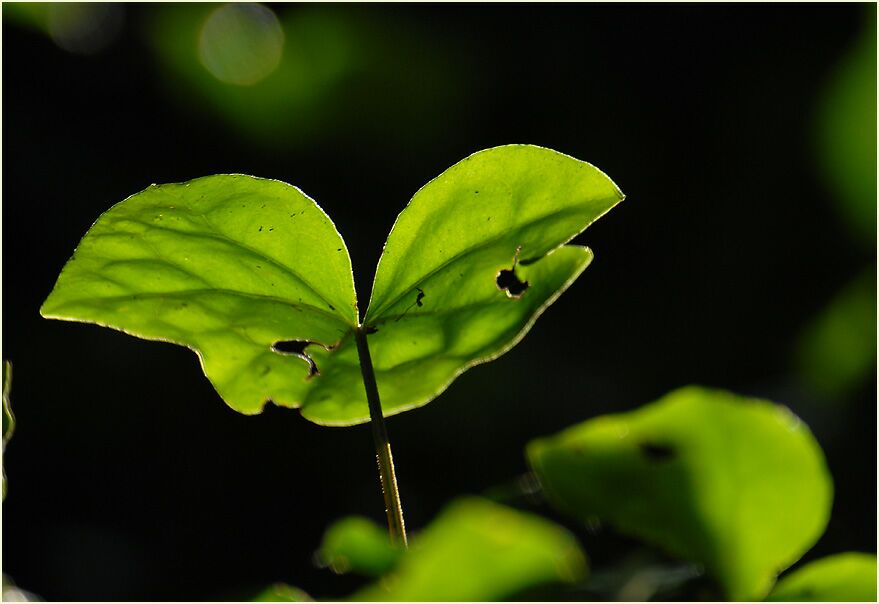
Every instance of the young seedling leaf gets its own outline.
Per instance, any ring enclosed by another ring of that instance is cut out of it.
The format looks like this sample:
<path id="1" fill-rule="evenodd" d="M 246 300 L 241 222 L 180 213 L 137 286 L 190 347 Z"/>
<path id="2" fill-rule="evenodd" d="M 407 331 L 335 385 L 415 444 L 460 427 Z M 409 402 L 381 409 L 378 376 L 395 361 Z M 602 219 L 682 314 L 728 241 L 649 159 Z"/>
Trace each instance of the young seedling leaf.
<path id="1" fill-rule="evenodd" d="M 526 145 L 509 145 L 478 152 L 449 168 L 418 191 L 398 217 L 386 243 L 378 265 L 371 300 L 364 322 L 370 333 L 368 339 L 385 416 L 428 403 L 469 367 L 496 358 L 518 343 L 538 317 L 589 265 L 593 252 L 581 246 L 564 245 L 624 198 L 621 192 L 605 174 L 589 164 L 548 149 Z M 351 349 L 339 352 L 325 374 L 335 378 L 318 383 L 302 414 L 317 422 L 343 424 L 367 420 L 356 350 Z M 315 351 L 317 364 L 327 363 L 325 351 Z"/>
<path id="2" fill-rule="evenodd" d="M 286 183 L 240 175 L 215 175 L 180 184 L 152 186 L 118 204 L 99 217 L 64 268 L 55 287 L 40 311 L 45 317 L 98 323 L 147 339 L 168 341 L 190 347 L 199 355 L 204 372 L 230 407 L 245 414 L 259 413 L 268 399 L 282 406 L 299 407 L 309 387 L 312 367 L 305 353 L 338 346 L 358 322 L 351 263 L 344 242 L 325 213 L 302 192 Z M 286 353 L 274 345 L 292 340 L 308 344 L 302 354 Z"/>
<path id="3" fill-rule="evenodd" d="M 571 534 L 559 526 L 545 519 L 478 498 L 462 498 L 449 505 L 413 542 L 409 550 L 404 553 L 395 571 L 383 577 L 380 581 L 353 595 L 351 599 L 357 601 L 498 601 L 512 596 L 526 589 L 549 583 L 571 583 L 580 579 L 586 574 L 586 558 Z"/>
<path id="4" fill-rule="evenodd" d="M 623 532 L 655 545 L 675 555 L 703 564 L 732 599 L 761 599 L 767 594 L 779 572 L 793 563 L 816 542 L 828 524 L 833 485 L 820 448 L 806 426 L 786 408 L 765 401 L 750 399 L 720 391 L 689 387 L 671 393 L 656 402 L 635 411 L 596 418 L 570 428 L 553 437 L 532 441 L 527 448 L 528 458 L 552 503 L 585 521 L 602 519 Z"/>
<path id="5" fill-rule="evenodd" d="M 403 550 L 389 542 L 387 529 L 378 526 L 366 517 L 352 516 L 341 519 L 329 527 L 325 533 L 319 553 L 320 562 L 337 573 L 355 572 L 365 576 L 378 577 L 390 571 L 403 554 Z"/>
<path id="6" fill-rule="evenodd" d="M 855 552 L 847 552 L 826 557 L 809 563 L 785 576 L 780 580 L 767 599 L 769 601 L 867 602 L 875 602 L 877 598 L 877 560 L 875 555 Z"/>
<path id="7" fill-rule="evenodd" d="M 280 182 L 240 175 L 216 175 L 180 184 L 153 186 L 121 202 L 99 217 L 69 260 L 40 312 L 46 317 L 96 323 L 148 339 L 175 342 L 197 351 L 204 371 L 228 405 L 245 414 L 259 413 L 269 399 L 280 406 L 301 407 L 303 416 L 322 425 L 349 425 L 370 420 L 354 333 L 359 324 L 350 259 L 343 240 L 325 213 L 298 189 Z M 428 403 L 466 369 L 499 356 L 522 338 L 541 312 L 564 291 L 592 260 L 590 249 L 565 244 L 623 198 L 618 188 L 595 167 L 547 149 L 522 144 L 485 150 L 463 160 L 423 187 L 400 215 L 388 239 L 377 272 L 372 303 L 364 321 L 385 416 Z"/>

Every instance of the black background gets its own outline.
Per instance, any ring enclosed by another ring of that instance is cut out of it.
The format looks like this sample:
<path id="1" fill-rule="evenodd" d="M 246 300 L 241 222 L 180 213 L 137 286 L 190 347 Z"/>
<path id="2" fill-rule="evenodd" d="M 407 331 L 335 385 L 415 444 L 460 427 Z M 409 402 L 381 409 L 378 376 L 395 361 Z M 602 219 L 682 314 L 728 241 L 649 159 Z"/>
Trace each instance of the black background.
<path id="1" fill-rule="evenodd" d="M 267 144 L 241 134 L 213 113 L 176 101 L 145 37 L 154 6 L 126 5 L 123 33 L 109 48 L 91 57 L 66 53 L 45 36 L 3 20 L 3 357 L 14 362 L 13 405 L 19 425 L 4 457 L 10 492 L 3 506 L 3 572 L 45 599 L 234 599 L 273 581 L 288 581 L 318 596 L 344 596 L 357 582 L 314 567 L 311 557 L 327 524 L 352 512 L 384 521 L 369 426 L 342 429 L 313 426 L 294 412 L 269 406 L 261 416 L 244 417 L 227 408 L 201 374 L 195 355 L 181 347 L 139 340 L 95 326 L 42 320 L 37 311 L 79 239 L 104 209 L 149 185 L 232 171 L 276 178 L 298 185 L 325 208 L 350 246 L 359 294 L 365 300 L 382 244 L 397 213 L 422 184 L 473 151 L 514 141 L 544 145 L 598 165 L 620 185 L 628 199 L 577 239 L 595 249 L 596 261 L 514 350 L 495 362 L 469 371 L 434 403 L 388 420 L 408 526 L 417 531 L 451 498 L 509 482 L 527 470 L 522 451 L 528 440 L 602 413 L 632 409 L 693 382 L 769 398 L 789 406 L 809 424 L 824 448 L 837 490 L 829 530 L 806 559 L 844 550 L 876 551 L 876 375 L 845 402 L 821 401 L 799 384 L 791 368 L 799 332 L 845 283 L 875 262 L 875 252 L 852 241 L 818 172 L 812 134 L 817 97 L 870 14 L 860 5 L 568 5 L 343 5 L 312 7 L 351 21 L 380 24 L 392 49 L 399 35 L 424 41 L 424 53 L 435 53 L 454 89 L 432 101 L 431 72 L 409 73 L 399 86 L 370 81 L 368 70 L 350 94 L 361 112 L 343 116 L 362 127 L 333 129 L 293 144 Z M 578 533 L 596 568 L 613 560 L 619 545 L 603 534 Z M 279 16 L 306 9 L 295 5 L 277 5 Z M 408 67 L 405 51 L 385 70 Z M 392 118 L 406 110 L 405 128 Z"/>

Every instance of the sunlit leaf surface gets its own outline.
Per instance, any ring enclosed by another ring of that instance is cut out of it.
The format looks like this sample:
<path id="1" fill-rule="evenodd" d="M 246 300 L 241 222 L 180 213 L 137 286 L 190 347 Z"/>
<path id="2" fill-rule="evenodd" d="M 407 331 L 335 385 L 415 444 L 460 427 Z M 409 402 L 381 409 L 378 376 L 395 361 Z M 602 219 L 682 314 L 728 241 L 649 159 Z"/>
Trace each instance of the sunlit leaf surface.
<path id="1" fill-rule="evenodd" d="M 877 562 L 876 555 L 852 552 L 829 556 L 809 563 L 782 578 L 766 600 L 773 601 L 793 601 L 848 602 L 852 601 L 875 602 L 877 598 Z"/>
<path id="2" fill-rule="evenodd" d="M 354 601 L 493 601 L 510 597 L 527 588 L 549 583 L 572 582 L 581 579 L 586 571 L 585 557 L 573 537 L 562 528 L 542 518 L 480 499 L 464 498 L 451 503 L 421 534 L 417 535 L 395 571 L 372 586 L 353 595 Z"/>
<path id="3" fill-rule="evenodd" d="M 365 324 L 376 331 L 368 337 L 383 405 L 386 415 L 424 404 L 439 394 L 467 367 L 495 358 L 510 348 L 525 334 L 540 313 L 565 290 L 593 259 L 589 248 L 564 244 L 624 198 L 612 181 L 593 166 L 548 149 L 523 145 L 510 145 L 479 152 L 458 163 L 423 187 L 399 216 L 387 240 L 379 264 Z M 356 351 L 352 348 L 334 355 L 335 364 L 327 373 L 335 379 L 318 384 L 303 414 L 322 423 L 345 423 L 366 418 L 364 404 L 359 418 L 351 402 L 363 397 Z M 327 353 L 315 351 L 317 365 Z"/>
<path id="4" fill-rule="evenodd" d="M 339 520 L 327 529 L 319 552 L 320 561 L 338 573 L 353 572 L 368 576 L 379 576 L 391 570 L 402 555 L 403 550 L 393 545 L 389 539 L 387 529 L 378 526 L 367 518 L 353 516 Z"/>
<path id="5" fill-rule="evenodd" d="M 550 499 L 562 509 L 582 519 L 606 521 L 624 533 L 638 537 L 673 554 L 703 564 L 733 599 L 760 599 L 768 593 L 777 573 L 796 561 L 824 532 L 830 513 L 833 486 L 821 451 L 807 427 L 786 408 L 762 400 L 748 399 L 721 391 L 690 387 L 672 393 L 654 403 L 628 413 L 600 417 L 575 426 L 555 436 L 530 442 L 527 454 Z"/>
<path id="6" fill-rule="evenodd" d="M 284 406 L 299 406 L 309 386 L 310 365 L 304 357 L 272 349 L 277 342 L 301 341 L 329 347 L 339 342 L 358 322 L 350 260 L 343 241 L 330 220 L 316 204 L 297 189 L 281 182 L 238 175 L 217 175 L 185 183 L 149 187 L 105 212 L 82 240 L 41 310 L 45 317 L 99 323 L 148 339 L 169 341 L 187 346 L 198 352 L 205 373 L 229 406 L 243 413 L 259 413 L 267 399 Z"/>
<path id="7" fill-rule="evenodd" d="M 369 416 L 353 332 L 359 324 L 350 261 L 341 237 L 323 211 L 299 190 L 281 182 L 238 175 L 215 175 L 180 184 L 153 186 L 104 212 L 84 238 L 40 311 L 45 317 L 98 323 L 145 338 L 182 344 L 198 352 L 205 373 L 228 404 L 242 413 L 259 413 L 268 399 L 287 407 L 301 407 L 304 416 L 319 424 L 346 425 L 367 421 Z M 587 248 L 564 244 L 623 198 L 608 177 L 592 166 L 548 149 L 516 145 L 485 150 L 458 163 L 421 189 L 397 220 L 381 259 L 366 327 L 384 412 L 387 416 L 431 401 L 468 367 L 497 357 L 516 343 L 539 315 L 586 267 L 593 256 Z"/>

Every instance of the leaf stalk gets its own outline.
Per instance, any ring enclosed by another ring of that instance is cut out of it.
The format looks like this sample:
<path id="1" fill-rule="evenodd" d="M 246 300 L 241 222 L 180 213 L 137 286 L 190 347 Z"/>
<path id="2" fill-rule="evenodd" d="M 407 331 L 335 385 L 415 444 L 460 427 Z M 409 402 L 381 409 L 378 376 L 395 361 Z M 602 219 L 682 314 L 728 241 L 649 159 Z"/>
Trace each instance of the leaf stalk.
<path id="1" fill-rule="evenodd" d="M 366 392 L 380 478 L 385 504 L 390 537 L 393 543 L 406 547 L 408 546 L 401 501 L 396 479 L 391 449 L 380 401 L 375 375 L 367 342 L 367 332 L 365 327 L 361 325 L 355 331 L 355 336 L 363 379 Z"/>

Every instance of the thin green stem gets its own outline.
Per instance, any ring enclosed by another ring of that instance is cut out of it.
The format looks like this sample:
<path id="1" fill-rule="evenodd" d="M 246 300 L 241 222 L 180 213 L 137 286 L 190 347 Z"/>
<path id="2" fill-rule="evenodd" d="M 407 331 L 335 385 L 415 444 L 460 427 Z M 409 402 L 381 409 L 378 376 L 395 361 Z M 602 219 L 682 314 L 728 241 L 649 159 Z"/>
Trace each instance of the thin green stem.
<path id="1" fill-rule="evenodd" d="M 392 542 L 407 547 L 407 540 L 400 497 L 395 474 L 391 449 L 380 401 L 375 375 L 368 346 L 366 329 L 361 325 L 355 332 L 360 363 L 368 404 L 381 484 L 385 502 L 389 531 Z"/>

